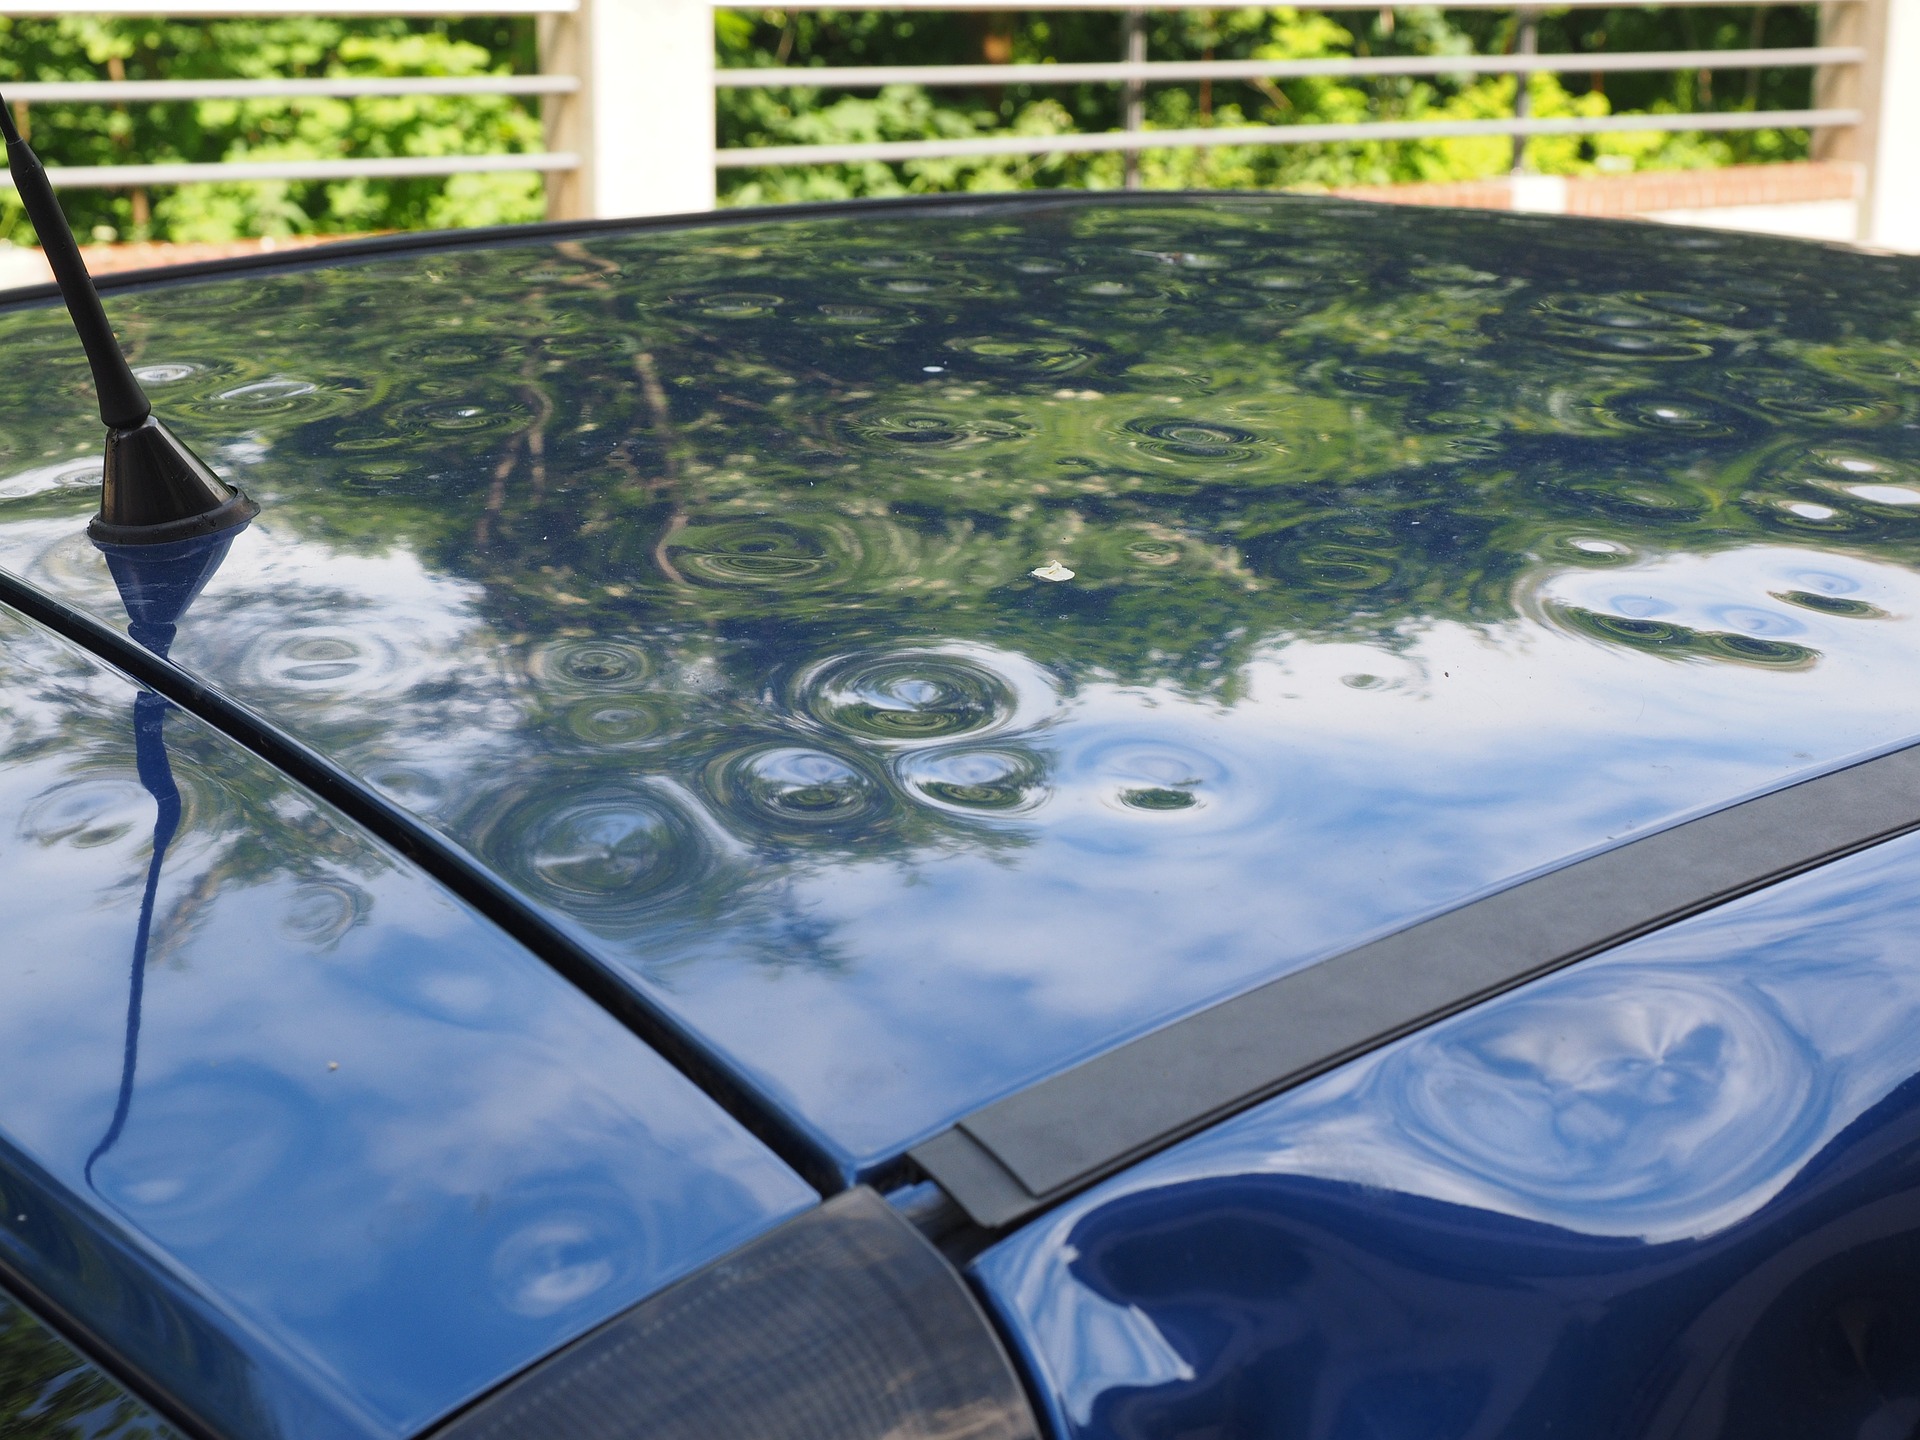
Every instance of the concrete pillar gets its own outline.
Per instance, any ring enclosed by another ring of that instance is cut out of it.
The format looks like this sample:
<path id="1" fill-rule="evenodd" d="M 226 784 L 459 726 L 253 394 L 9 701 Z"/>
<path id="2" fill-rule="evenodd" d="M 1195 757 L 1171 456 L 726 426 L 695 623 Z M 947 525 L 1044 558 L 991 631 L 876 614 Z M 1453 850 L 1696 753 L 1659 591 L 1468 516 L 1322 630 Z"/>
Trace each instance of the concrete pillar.
<path id="1" fill-rule="evenodd" d="M 577 172 L 552 176 L 547 194 L 550 218 L 604 218 L 711 210 L 715 202 L 714 29 L 710 0 L 582 0 L 576 13 L 542 16 L 539 30 L 542 70 L 580 77 L 579 93 L 549 99 L 544 115 L 548 150 L 576 152 L 583 162 Z"/>
<path id="2" fill-rule="evenodd" d="M 1520 173 L 1511 175 L 1508 182 L 1511 188 L 1511 209 L 1521 212 L 1556 214 L 1567 214 L 1569 188 L 1567 178 L 1563 176 Z"/>
<path id="3" fill-rule="evenodd" d="M 1874 150 L 1869 164 L 1863 207 L 1863 238 L 1879 246 L 1920 253 L 1920 0 L 1885 0 L 1881 78 Z"/>
<path id="4" fill-rule="evenodd" d="M 1870 244 L 1898 250 L 1920 251 L 1920 0 L 1829 0 L 1821 9 L 1822 44 L 1861 46 L 1868 56 L 1861 65 L 1824 67 L 1815 75 L 1815 107 L 1856 108 L 1864 113 L 1860 126 L 1816 131 L 1813 150 L 1815 159 L 1851 161 L 1863 167 L 1858 238 Z"/>

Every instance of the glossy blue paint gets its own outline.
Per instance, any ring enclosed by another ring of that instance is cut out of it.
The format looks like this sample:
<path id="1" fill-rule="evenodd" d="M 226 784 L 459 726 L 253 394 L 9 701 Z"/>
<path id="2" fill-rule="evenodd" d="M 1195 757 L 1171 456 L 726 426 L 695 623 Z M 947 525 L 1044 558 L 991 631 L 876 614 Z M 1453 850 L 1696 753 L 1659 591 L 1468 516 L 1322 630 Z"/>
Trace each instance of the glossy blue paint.
<path id="1" fill-rule="evenodd" d="M 815 1196 L 691 1085 L 595 1005 L 419 873 L 231 743 L 22 619 L 0 612 L 0 1190 L 0 1269 L 218 1433 L 240 1440 L 379 1440 L 407 1435 L 606 1318 L 814 1202 Z"/>
<path id="2" fill-rule="evenodd" d="M 858 1171 L 987 1101 L 1168 1020 L 1543 866 L 1917 734 L 1920 702 L 1914 262 L 1757 238 L 1295 200 L 1214 198 L 1019 205 L 978 214 L 848 215 L 504 243 L 118 292 L 110 303 L 169 424 L 266 507 L 180 630 L 174 658 L 312 743 L 477 854 Z M 120 618 L 109 574 L 82 537 L 98 440 L 60 314 L 0 314 L 0 345 L 33 363 L 0 400 L 0 563 L 109 620 Z"/>
<path id="3" fill-rule="evenodd" d="M 981 1256 L 972 1268 L 1056 1400 L 1058 1432 L 1075 1440 L 1428 1437 L 1906 1437 L 1920 1419 L 1920 951 L 1920 837 L 1909 835 L 1634 942 L 1443 1022 L 1235 1118 L 1074 1200 Z"/>

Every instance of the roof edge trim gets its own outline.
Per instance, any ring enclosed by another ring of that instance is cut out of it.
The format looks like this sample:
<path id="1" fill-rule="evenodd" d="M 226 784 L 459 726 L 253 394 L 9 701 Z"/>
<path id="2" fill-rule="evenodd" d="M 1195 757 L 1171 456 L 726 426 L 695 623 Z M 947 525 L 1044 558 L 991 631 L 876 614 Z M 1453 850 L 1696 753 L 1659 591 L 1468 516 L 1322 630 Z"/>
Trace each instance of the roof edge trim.
<path id="1" fill-rule="evenodd" d="M 1910 745 L 1671 826 L 1530 878 L 1202 1010 L 986 1106 L 908 1153 L 982 1227 L 1001 1230 L 1202 1129 L 1379 1047 L 1529 981 L 1642 935 L 1920 826 L 1920 745 Z"/>
<path id="2" fill-rule="evenodd" d="M 1117 192 L 1061 189 L 867 198 L 728 208 L 668 215 L 556 221 L 438 230 L 393 232 L 277 251 L 103 273 L 93 277 L 98 291 L 158 288 L 256 271 L 284 273 L 417 251 L 443 252 L 618 234 L 689 231 L 744 224 L 894 213 L 971 215 L 1067 205 L 1116 204 L 1152 205 L 1219 197 L 1223 192 L 1191 191 Z M 38 306 L 61 298 L 59 287 L 49 281 L 0 291 L 0 311 Z M 1281 191 L 1230 191 L 1230 198 L 1317 199 L 1326 198 Z"/>

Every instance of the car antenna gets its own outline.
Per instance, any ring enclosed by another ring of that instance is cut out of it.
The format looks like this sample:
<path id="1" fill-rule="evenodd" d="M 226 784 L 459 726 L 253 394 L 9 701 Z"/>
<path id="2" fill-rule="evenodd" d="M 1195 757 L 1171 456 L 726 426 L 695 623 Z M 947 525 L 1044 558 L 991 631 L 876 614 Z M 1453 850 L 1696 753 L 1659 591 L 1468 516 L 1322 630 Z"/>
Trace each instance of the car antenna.
<path id="1" fill-rule="evenodd" d="M 139 545 L 181 541 L 241 526 L 258 513 L 258 506 L 238 490 L 227 485 L 156 417 L 112 330 L 91 277 L 39 159 L 17 129 L 4 97 L 0 97 L 0 126 L 15 187 L 35 229 L 88 358 L 107 434 L 100 511 L 89 523 L 89 534 L 98 544 Z"/>

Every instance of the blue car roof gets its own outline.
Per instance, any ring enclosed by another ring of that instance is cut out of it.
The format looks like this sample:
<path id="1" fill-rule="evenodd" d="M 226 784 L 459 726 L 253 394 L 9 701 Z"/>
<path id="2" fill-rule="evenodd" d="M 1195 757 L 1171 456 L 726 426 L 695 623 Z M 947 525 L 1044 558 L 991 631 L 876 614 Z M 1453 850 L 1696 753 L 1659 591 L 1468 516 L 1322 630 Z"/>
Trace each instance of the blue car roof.
<path id="1" fill-rule="evenodd" d="M 1916 690 L 1915 265 L 1888 256 L 1652 227 L 1400 210 L 1290 197 L 1051 200 L 507 236 L 121 289 L 108 302 L 168 423 L 266 506 L 182 627 L 174 658 L 438 831 L 792 1125 L 843 1176 L 878 1174 L 960 1116 L 1181 1017 L 1525 876 L 1913 737 Z M 94 503 L 96 423 L 58 311 L 0 314 L 7 353 L 49 358 L 0 399 L 0 565 L 103 621 L 122 623 L 110 577 L 77 532 Z"/>

